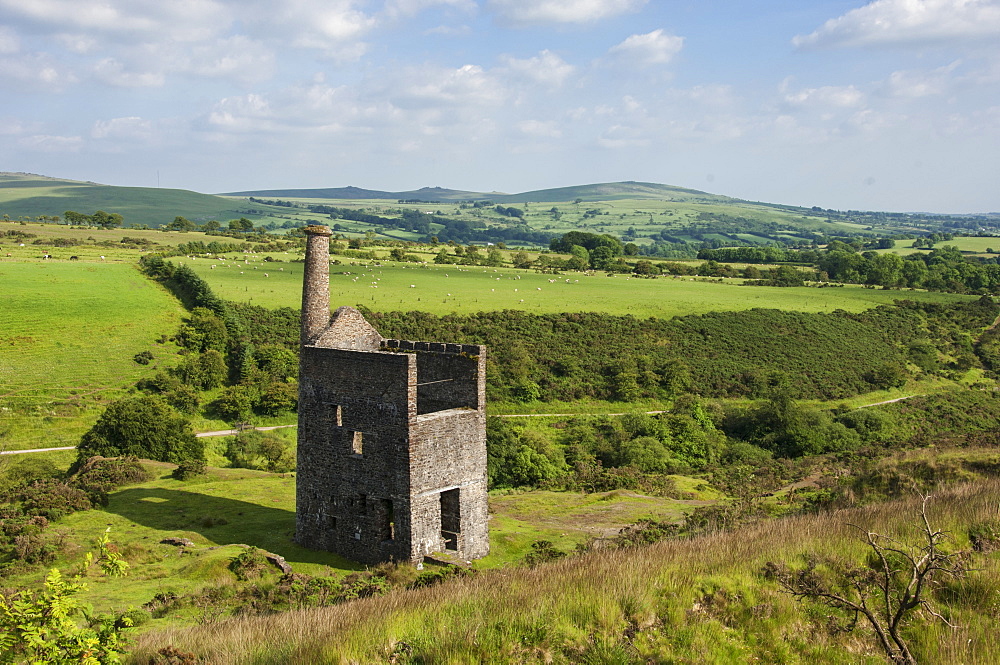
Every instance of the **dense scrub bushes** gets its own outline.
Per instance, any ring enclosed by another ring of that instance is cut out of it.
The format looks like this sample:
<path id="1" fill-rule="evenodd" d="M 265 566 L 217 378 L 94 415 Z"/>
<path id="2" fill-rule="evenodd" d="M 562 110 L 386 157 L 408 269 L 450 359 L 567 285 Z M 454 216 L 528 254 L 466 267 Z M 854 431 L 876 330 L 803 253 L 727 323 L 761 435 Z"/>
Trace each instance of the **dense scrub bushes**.
<path id="1" fill-rule="evenodd" d="M 72 475 L 67 476 L 36 466 L 20 464 L 6 471 L 10 481 L 4 483 L 4 490 L 0 495 L 0 575 L 8 574 L 26 566 L 50 563 L 56 556 L 57 544 L 47 531 L 50 524 L 69 514 L 107 504 L 107 494 L 116 488 L 149 480 L 152 476 L 135 457 L 126 457 L 115 459 L 93 457 L 83 461 Z"/>
<path id="2" fill-rule="evenodd" d="M 974 302 L 948 305 L 901 302 L 860 313 L 803 313 L 764 309 L 685 316 L 667 320 L 589 313 L 535 315 L 513 310 L 462 315 L 437 316 L 421 312 L 363 312 L 384 337 L 484 344 L 489 347 L 488 399 L 504 401 L 599 399 L 629 401 L 645 398 L 673 399 L 686 391 L 710 397 L 766 397 L 777 373 L 788 378 L 790 395 L 796 399 L 837 399 L 901 385 L 913 373 L 963 370 L 980 364 L 972 336 L 993 322 L 1000 309 L 989 297 Z M 291 385 L 297 371 L 295 360 L 299 323 L 297 311 L 287 308 L 273 310 L 218 300 L 193 272 L 152 257 L 145 262 L 147 271 L 165 280 L 196 305 L 211 311 L 217 320 L 196 309 L 178 338 L 192 354 L 221 350 L 223 328 L 231 383 L 245 385 L 266 383 Z M 253 401 L 268 391 L 250 389 L 251 410 L 263 413 L 280 409 L 280 404 L 268 406 Z M 184 371 L 198 382 L 208 361 L 201 359 Z M 979 344 L 985 358 L 990 359 L 988 344 Z M 184 395 L 174 395 L 174 402 L 183 402 Z"/>
<path id="3" fill-rule="evenodd" d="M 972 303 L 945 305 L 904 302 L 859 313 L 812 314 L 762 309 L 683 316 L 668 321 L 591 313 L 535 315 L 513 310 L 465 315 L 437 316 L 420 312 L 364 313 L 385 337 L 485 344 L 489 346 L 488 398 L 517 401 L 594 398 L 628 401 L 647 397 L 672 398 L 687 391 L 710 397 L 764 397 L 776 373 L 785 376 L 793 398 L 837 399 L 901 384 L 912 371 L 931 372 L 946 369 L 966 369 L 978 363 L 970 334 L 992 323 L 1000 310 L 988 297 Z"/>
<path id="4" fill-rule="evenodd" d="M 217 298 L 208 285 L 187 266 L 176 267 L 161 257 L 147 255 L 141 262 L 144 271 L 170 288 L 192 311 L 174 337 L 183 350 L 184 357 L 180 364 L 169 370 L 160 372 L 136 384 L 140 390 L 160 395 L 168 403 L 183 413 L 195 413 L 200 405 L 198 392 L 228 386 L 210 406 L 215 415 L 232 422 L 244 421 L 256 414 L 272 416 L 294 410 L 297 405 L 297 372 L 298 312 L 287 307 L 274 310 L 223 301 Z"/>

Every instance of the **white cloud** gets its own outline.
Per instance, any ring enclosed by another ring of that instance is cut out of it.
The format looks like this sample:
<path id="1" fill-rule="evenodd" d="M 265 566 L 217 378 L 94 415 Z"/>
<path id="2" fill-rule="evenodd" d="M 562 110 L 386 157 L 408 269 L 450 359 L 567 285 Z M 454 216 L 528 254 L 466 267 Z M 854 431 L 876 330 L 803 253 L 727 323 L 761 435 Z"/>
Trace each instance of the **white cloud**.
<path id="1" fill-rule="evenodd" d="M 502 21 L 519 26 L 575 23 L 579 24 L 596 22 L 636 10 L 646 4 L 646 0 L 488 0 L 487 8 L 497 14 Z"/>
<path id="2" fill-rule="evenodd" d="M 780 89 L 783 94 L 783 99 L 786 104 L 799 107 L 840 108 L 848 108 L 862 106 L 865 101 L 865 94 L 854 86 L 826 86 L 815 88 L 806 88 L 790 91 L 790 82 L 787 78 L 782 84 Z"/>
<path id="3" fill-rule="evenodd" d="M 1000 37 L 1000 3 L 996 0 L 877 0 L 827 21 L 811 34 L 795 36 L 792 41 L 796 47 L 859 46 L 947 41 L 961 43 L 965 40 Z"/>
<path id="4" fill-rule="evenodd" d="M 400 77 L 398 91 L 390 91 L 389 98 L 394 105 L 401 108 L 451 107 L 456 108 L 485 105 L 499 103 L 506 93 L 497 80 L 477 65 L 466 65 L 456 69 L 410 68 Z"/>
<path id="5" fill-rule="evenodd" d="M 152 123 L 139 117 L 123 117 L 96 121 L 91 130 L 91 137 L 95 139 L 101 139 L 115 141 L 137 141 L 144 142 L 149 140 L 154 135 Z"/>
<path id="6" fill-rule="evenodd" d="M 527 136 L 541 138 L 562 138 L 562 133 L 559 123 L 552 121 L 542 121 L 534 119 L 529 119 L 518 122 L 516 126 L 519 131 Z"/>
<path id="7" fill-rule="evenodd" d="M 464 11 L 472 11 L 476 9 L 477 5 L 473 0 L 387 0 L 385 7 L 385 13 L 392 17 L 403 16 L 412 16 L 426 10 L 434 7 L 445 6 L 455 8 Z"/>
<path id="8" fill-rule="evenodd" d="M 30 0 L 0 0 L 0 12 L 18 32 L 31 35 L 42 48 L 58 57 L 71 54 L 82 57 L 65 59 L 75 67 L 79 79 L 89 72 L 99 81 L 119 87 L 143 87 L 163 85 L 171 75 L 232 79 L 239 82 L 258 81 L 273 75 L 276 50 L 305 49 L 341 60 L 356 60 L 368 49 L 362 38 L 376 25 L 376 19 L 361 10 L 365 0 L 283 0 L 277 4 L 264 0 Z M 0 54 L 13 47 L 7 31 L 0 31 Z"/>
<path id="9" fill-rule="evenodd" d="M 241 18 L 245 25 L 252 27 L 253 36 L 283 40 L 296 47 L 319 50 L 331 56 L 346 60 L 356 59 L 365 53 L 365 45 L 360 41 L 376 24 L 376 19 L 359 9 L 357 0 L 285 0 L 277 5 L 267 0 L 258 0 L 247 14 Z"/>
<path id="10" fill-rule="evenodd" d="M 885 85 L 887 91 L 891 96 L 905 98 L 918 98 L 943 94 L 947 92 L 952 82 L 952 74 L 961 63 L 955 60 L 952 64 L 929 71 L 913 70 L 904 70 L 893 72 L 889 77 Z"/>
<path id="11" fill-rule="evenodd" d="M 174 0 L 168 3 L 157 0 L 33 0 L 26 2 L 19 0 L 0 0 L 0 6 L 8 15 L 15 16 L 62 33 L 94 33 L 113 34 L 127 41 L 140 41 L 151 38 L 160 41 L 197 41 L 211 38 L 232 21 L 232 11 L 222 3 L 211 0 Z"/>
<path id="12" fill-rule="evenodd" d="M 41 152 L 48 152 L 57 153 L 78 151 L 83 146 L 83 139 L 78 136 L 37 135 L 33 135 L 22 138 L 18 142 L 19 145 L 30 150 Z"/>
<path id="13" fill-rule="evenodd" d="M 16 81 L 26 88 L 37 88 L 53 91 L 58 91 L 76 82 L 76 77 L 64 66 L 46 54 L 24 54 L 0 59 L 0 79 L 7 79 Z"/>
<path id="14" fill-rule="evenodd" d="M 243 81 L 254 81 L 268 78 L 274 70 L 275 53 L 267 46 L 243 36 L 239 35 L 186 49 L 175 50 L 169 68 L 174 71 L 190 73 L 200 76 L 232 78 Z"/>
<path id="15" fill-rule="evenodd" d="M 0 25 L 0 54 L 12 54 L 20 51 L 20 40 L 17 34 L 9 27 Z"/>
<path id="16" fill-rule="evenodd" d="M 97 79 L 109 85 L 120 87 L 158 87 L 163 85 L 165 80 L 164 76 L 161 72 L 139 71 L 129 71 L 124 63 L 114 58 L 106 58 L 98 62 L 94 69 L 94 74 Z"/>
<path id="17" fill-rule="evenodd" d="M 609 53 L 612 57 L 628 64 L 637 65 L 656 65 L 667 64 L 682 49 L 685 38 L 667 34 L 660 28 L 649 33 L 632 35 L 620 43 L 609 49 Z"/>
<path id="18" fill-rule="evenodd" d="M 548 50 L 543 50 L 536 56 L 525 59 L 519 59 L 508 57 L 503 59 L 504 64 L 503 69 L 509 74 L 517 78 L 530 81 L 548 86 L 556 87 L 561 86 L 574 71 L 574 67 L 566 62 L 558 55 Z"/>
<path id="19" fill-rule="evenodd" d="M 271 131 L 275 125 L 268 100 L 259 95 L 253 94 L 242 96 L 225 98 L 219 101 L 209 113 L 206 119 L 209 126 L 213 129 L 223 131 L 227 133 L 245 133 L 259 131 Z"/>

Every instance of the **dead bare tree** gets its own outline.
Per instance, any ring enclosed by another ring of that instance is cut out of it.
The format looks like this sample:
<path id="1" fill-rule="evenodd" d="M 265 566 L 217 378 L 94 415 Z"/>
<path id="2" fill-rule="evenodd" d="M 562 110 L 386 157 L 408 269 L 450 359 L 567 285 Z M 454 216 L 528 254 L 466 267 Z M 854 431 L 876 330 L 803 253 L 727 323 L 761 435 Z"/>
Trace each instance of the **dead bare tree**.
<path id="1" fill-rule="evenodd" d="M 950 627 L 956 627 L 931 605 L 926 596 L 930 586 L 938 575 L 959 577 L 967 573 L 965 551 L 947 552 L 941 548 L 949 539 L 947 532 L 932 529 L 927 514 L 927 505 L 932 496 L 922 496 L 920 515 L 921 542 L 913 544 L 904 543 L 888 536 L 850 525 L 863 533 L 863 538 L 871 551 L 867 561 L 861 565 L 848 565 L 828 558 L 822 561 L 815 557 L 810 557 L 805 568 L 794 570 L 783 564 L 768 563 L 764 573 L 776 579 L 784 591 L 800 599 L 811 599 L 844 611 L 851 617 L 844 630 L 852 630 L 856 625 L 862 615 L 873 628 L 879 644 L 891 662 L 903 665 L 915 665 L 916 661 L 902 635 L 902 629 L 914 610 L 921 608 Z"/>

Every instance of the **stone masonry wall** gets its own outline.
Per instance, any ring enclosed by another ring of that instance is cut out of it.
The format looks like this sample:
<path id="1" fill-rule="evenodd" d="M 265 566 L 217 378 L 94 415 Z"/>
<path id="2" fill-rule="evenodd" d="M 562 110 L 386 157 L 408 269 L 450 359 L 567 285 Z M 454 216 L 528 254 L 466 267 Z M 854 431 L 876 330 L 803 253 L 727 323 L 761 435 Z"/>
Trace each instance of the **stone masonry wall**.
<path id="1" fill-rule="evenodd" d="M 444 550 L 469 560 L 488 554 L 485 423 L 485 347 L 385 339 L 353 308 L 341 307 L 330 317 L 328 276 L 330 231 L 325 227 L 307 227 L 307 252 L 303 291 L 302 342 L 300 359 L 296 539 L 303 546 L 331 551 L 364 564 L 392 560 L 418 561 L 428 554 Z"/>

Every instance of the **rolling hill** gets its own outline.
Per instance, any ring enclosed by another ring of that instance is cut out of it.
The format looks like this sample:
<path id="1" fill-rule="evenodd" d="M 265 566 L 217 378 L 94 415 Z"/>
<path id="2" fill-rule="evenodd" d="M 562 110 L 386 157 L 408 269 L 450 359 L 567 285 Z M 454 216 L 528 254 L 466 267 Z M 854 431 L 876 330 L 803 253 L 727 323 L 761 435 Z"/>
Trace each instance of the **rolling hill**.
<path id="1" fill-rule="evenodd" d="M 697 201 L 709 203 L 735 202 L 735 199 L 695 190 L 654 183 L 627 181 L 628 182 L 602 183 L 537 190 L 514 194 L 498 192 L 476 192 L 435 187 L 425 187 L 417 190 L 394 192 L 365 189 L 351 186 L 339 188 L 255 190 L 227 193 L 223 196 L 262 197 L 272 197 L 302 199 L 418 200 L 422 202 L 453 202 L 467 200 L 487 200 L 499 203 L 550 202 L 572 201 L 579 199 L 586 201 L 599 201 L 627 199 L 654 199 L 680 201 Z"/>
<path id="2" fill-rule="evenodd" d="M 5 214 L 12 219 L 62 215 L 67 209 L 90 214 L 97 210 L 120 213 L 124 216 L 126 225 L 143 225 L 157 227 L 168 223 L 179 215 L 201 223 L 211 219 L 226 220 L 243 216 L 256 217 L 242 201 L 180 189 L 137 187 L 124 187 L 61 179 L 26 173 L 0 173 L 0 214 Z M 254 209 L 263 207 L 255 204 Z"/>

